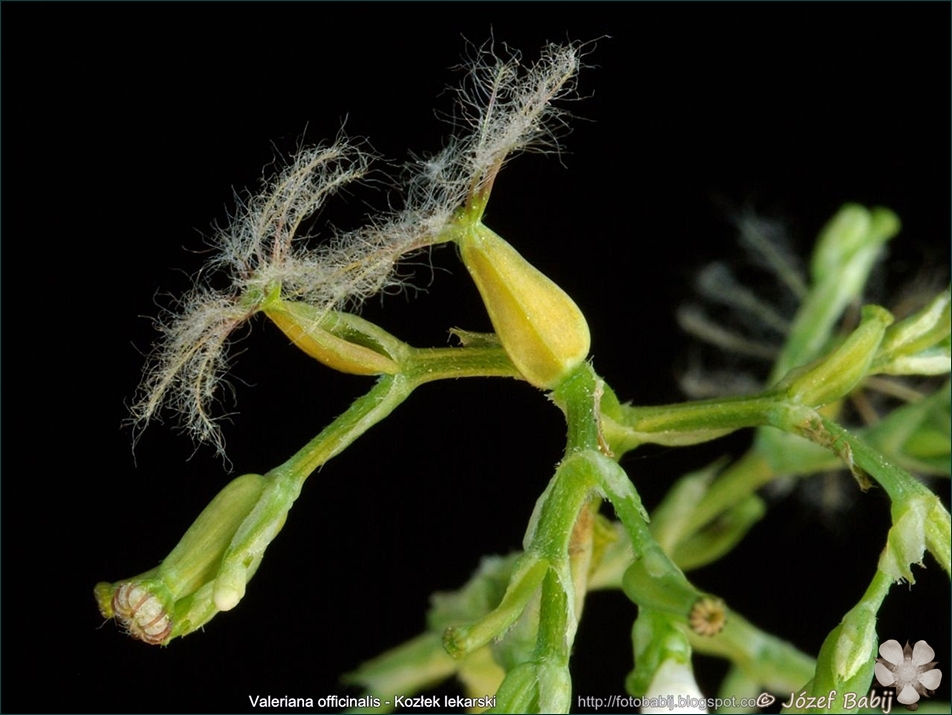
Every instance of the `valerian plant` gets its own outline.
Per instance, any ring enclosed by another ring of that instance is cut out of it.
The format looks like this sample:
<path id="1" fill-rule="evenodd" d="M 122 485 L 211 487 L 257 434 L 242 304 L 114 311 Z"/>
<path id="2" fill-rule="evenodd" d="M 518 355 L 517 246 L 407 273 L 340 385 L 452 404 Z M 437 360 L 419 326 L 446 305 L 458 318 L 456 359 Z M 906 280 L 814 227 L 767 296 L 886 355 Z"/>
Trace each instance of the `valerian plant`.
<path id="1" fill-rule="evenodd" d="M 306 354 L 336 371 L 377 377 L 372 388 L 283 464 L 262 475 L 244 474 L 222 488 L 160 565 L 137 576 L 95 586 L 98 607 L 137 640 L 165 646 L 237 605 L 310 474 L 348 447 L 425 383 L 467 377 L 504 377 L 524 380 L 541 391 L 564 415 L 568 431 L 564 454 L 530 516 L 521 553 L 486 557 L 469 582 L 456 591 L 434 594 L 426 633 L 365 663 L 344 680 L 383 702 L 456 675 L 476 705 L 500 712 L 568 712 L 572 706 L 571 653 L 588 592 L 619 588 L 638 608 L 632 631 L 634 667 L 625 685 L 632 696 L 702 695 L 692 674 L 694 654 L 716 655 L 730 663 L 722 694 L 791 693 L 808 697 L 869 691 L 877 661 L 876 614 L 894 583 L 913 582 L 927 551 L 950 574 L 950 515 L 938 497 L 914 474 L 949 476 L 950 290 L 941 290 L 902 317 L 879 305 L 866 305 L 850 319 L 883 248 L 899 232 L 899 220 L 889 209 L 845 205 L 820 232 L 805 278 L 767 242 L 755 243 L 798 298 L 794 319 L 785 322 L 737 284 L 720 294 L 724 300 L 766 316 L 785 336 L 764 386 L 749 392 L 661 406 L 625 404 L 592 365 L 588 321 L 571 297 L 482 221 L 499 171 L 519 151 L 553 148 L 566 116 L 560 106 L 573 95 L 584 46 L 550 46 L 528 69 L 515 54 L 500 59 L 489 46 L 477 52 L 462 88 L 454 133 L 441 153 L 412 161 L 395 182 L 404 188 L 400 208 L 371 218 L 360 229 L 319 238 L 306 230 L 308 220 L 337 192 L 368 177 L 374 159 L 365 143 L 344 139 L 301 150 L 258 192 L 241 198 L 229 225 L 214 235 L 214 252 L 190 292 L 157 322 L 161 335 L 149 357 L 131 419 L 138 433 L 165 411 L 179 415 L 181 428 L 224 454 L 224 440 L 214 409 L 224 387 L 229 339 L 238 327 L 262 314 Z M 868 564 L 870 586 L 812 657 L 755 625 L 731 607 L 731 593 L 706 593 L 685 575 L 730 553 L 767 511 L 758 490 L 778 480 L 814 476 L 838 467 L 847 469 L 863 492 L 876 482 L 890 498 L 892 522 L 878 562 Z M 454 330 L 458 347 L 414 347 L 356 313 L 363 299 L 401 284 L 400 261 L 432 246 L 453 243 L 483 302 L 494 333 Z M 646 444 L 688 447 L 746 428 L 756 432 L 747 454 L 680 477 L 650 516 L 620 458 Z M 850 401 L 875 388 L 903 398 L 866 427 L 846 428 Z M 714 343 L 746 344 L 703 316 L 685 312 L 682 322 Z M 928 377 L 926 392 L 901 386 L 905 377 Z"/>

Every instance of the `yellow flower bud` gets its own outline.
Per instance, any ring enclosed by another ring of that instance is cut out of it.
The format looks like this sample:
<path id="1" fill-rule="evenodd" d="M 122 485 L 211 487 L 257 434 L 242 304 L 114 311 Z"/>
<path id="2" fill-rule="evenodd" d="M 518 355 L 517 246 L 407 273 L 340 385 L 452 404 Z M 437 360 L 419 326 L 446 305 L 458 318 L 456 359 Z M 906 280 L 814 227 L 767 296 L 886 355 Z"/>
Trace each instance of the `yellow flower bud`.
<path id="1" fill-rule="evenodd" d="M 507 354 L 525 379 L 536 387 L 552 389 L 587 357 L 590 347 L 590 334 L 586 320 L 575 302 L 557 285 L 523 258 L 510 244 L 483 225 L 479 224 L 464 232 L 458 240 L 463 260 L 480 293 L 494 328 Z"/>
<path id="2" fill-rule="evenodd" d="M 268 303 L 264 310 L 267 317 L 289 337 L 298 348 L 327 366 L 344 373 L 361 375 L 396 374 L 399 370 L 397 363 L 384 353 L 384 349 L 377 337 L 384 332 L 372 324 L 356 316 L 335 312 L 323 313 L 318 309 L 305 303 L 279 300 Z"/>

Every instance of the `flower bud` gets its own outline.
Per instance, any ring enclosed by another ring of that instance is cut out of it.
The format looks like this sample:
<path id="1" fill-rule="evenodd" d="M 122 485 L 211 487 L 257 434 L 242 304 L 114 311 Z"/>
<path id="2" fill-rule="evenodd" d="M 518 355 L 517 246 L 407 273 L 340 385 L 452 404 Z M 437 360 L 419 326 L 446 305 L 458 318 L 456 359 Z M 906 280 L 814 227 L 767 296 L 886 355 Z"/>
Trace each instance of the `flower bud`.
<path id="1" fill-rule="evenodd" d="M 873 366 L 874 372 L 897 375 L 909 374 L 934 375 L 949 373 L 951 364 L 949 336 L 952 331 L 952 295 L 947 288 L 921 310 L 890 326 L 886 332 Z"/>
<path id="2" fill-rule="evenodd" d="M 115 618 L 132 637 L 154 645 L 165 645 L 173 638 L 186 635 L 202 626 L 221 609 L 215 607 L 212 597 L 213 586 L 223 557 L 235 533 L 258 501 L 267 482 L 262 475 L 248 474 L 235 479 L 222 489 L 202 512 L 160 566 L 136 577 L 110 584 L 105 582 L 97 584 L 94 593 L 102 615 L 107 618 Z"/>
<path id="3" fill-rule="evenodd" d="M 859 294 L 865 281 L 865 271 L 858 270 L 860 264 L 864 266 L 873 259 L 880 246 L 899 232 L 900 224 L 898 217 L 887 209 L 877 207 L 870 210 L 855 204 L 847 204 L 828 222 L 821 232 L 811 260 L 811 275 L 816 284 L 833 277 L 843 284 L 843 289 L 853 294 Z"/>
<path id="4" fill-rule="evenodd" d="M 826 405 L 847 395 L 868 373 L 887 328 L 893 321 L 893 317 L 885 308 L 867 304 L 862 311 L 862 322 L 847 338 L 843 343 L 831 353 L 810 365 L 793 370 L 780 382 L 786 388 L 789 398 L 794 402 L 814 407 Z"/>
<path id="5" fill-rule="evenodd" d="M 291 339 L 293 344 L 328 367 L 344 373 L 361 375 L 396 374 L 399 370 L 397 363 L 387 354 L 386 343 L 395 342 L 394 338 L 368 321 L 347 313 L 325 312 L 306 303 L 280 300 L 271 300 L 264 309 L 266 316 Z"/>
<path id="6" fill-rule="evenodd" d="M 586 320 L 577 305 L 561 288 L 529 263 L 507 242 L 483 225 L 479 224 L 464 232 L 458 240 L 463 261 L 473 279 L 486 307 L 495 330 L 509 358 L 527 381 L 542 389 L 552 389 L 588 356 L 590 345 L 590 334 Z"/>
<path id="7" fill-rule="evenodd" d="M 816 708 L 810 707 L 799 711 L 812 713 L 843 712 L 843 700 L 836 698 L 836 693 L 855 693 L 866 692 L 873 677 L 877 654 L 876 613 L 880 604 L 865 603 L 865 599 L 851 609 L 825 639 L 818 655 L 814 678 L 807 686 L 804 692 L 808 696 L 818 697 Z M 824 702 L 823 696 L 829 696 Z"/>

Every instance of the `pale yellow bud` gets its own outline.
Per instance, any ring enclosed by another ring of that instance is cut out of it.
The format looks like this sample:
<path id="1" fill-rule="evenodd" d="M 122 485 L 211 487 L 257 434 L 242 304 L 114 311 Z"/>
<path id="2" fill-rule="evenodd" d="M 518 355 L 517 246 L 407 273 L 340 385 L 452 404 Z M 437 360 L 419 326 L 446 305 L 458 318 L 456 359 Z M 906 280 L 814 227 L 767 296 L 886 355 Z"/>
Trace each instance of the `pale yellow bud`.
<path id="1" fill-rule="evenodd" d="M 510 244 L 483 225 L 479 224 L 464 232 L 458 241 L 463 260 L 481 295 L 495 330 L 507 354 L 524 378 L 533 385 L 545 389 L 553 388 L 587 357 L 590 347 L 590 334 L 586 320 L 577 305 L 561 288 L 522 257 Z"/>
<path id="2" fill-rule="evenodd" d="M 319 309 L 301 302 L 274 300 L 263 309 L 268 318 L 287 335 L 298 348 L 327 366 L 344 373 L 361 375 L 396 374 L 400 368 L 393 359 L 385 354 L 375 337 L 384 331 L 359 317 L 337 312 L 322 313 Z"/>

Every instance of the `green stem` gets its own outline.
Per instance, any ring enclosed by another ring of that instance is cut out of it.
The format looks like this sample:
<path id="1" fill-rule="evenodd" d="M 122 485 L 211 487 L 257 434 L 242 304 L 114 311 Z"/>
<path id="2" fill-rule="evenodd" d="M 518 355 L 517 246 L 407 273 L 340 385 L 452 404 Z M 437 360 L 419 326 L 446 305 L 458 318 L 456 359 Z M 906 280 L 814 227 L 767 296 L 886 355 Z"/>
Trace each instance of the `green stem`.
<path id="1" fill-rule="evenodd" d="M 613 398 L 602 418 L 602 429 L 605 439 L 616 456 L 648 443 L 670 446 L 683 446 L 696 444 L 719 438 L 739 429 L 764 426 L 771 423 L 770 414 L 783 400 L 784 394 L 777 390 L 769 390 L 752 395 L 656 406 L 635 406 L 620 404 Z"/>
<path id="2" fill-rule="evenodd" d="M 859 436 L 851 433 L 832 420 L 819 416 L 823 427 L 832 436 L 834 445 L 841 443 L 849 445 L 849 454 L 856 465 L 872 476 L 885 489 L 893 503 L 901 503 L 913 496 L 923 496 L 932 494 L 926 487 L 905 470 L 891 463 Z"/>
<path id="3" fill-rule="evenodd" d="M 946 572 L 952 576 L 952 548 L 950 544 L 952 518 L 937 496 L 905 470 L 893 464 L 873 448 L 863 439 L 811 409 L 800 406 L 786 406 L 773 413 L 772 417 L 778 427 L 801 436 L 830 449 L 840 458 L 863 485 L 869 475 L 880 484 L 890 497 L 893 525 L 880 567 L 888 572 L 894 580 L 903 579 L 914 582 L 910 567 L 911 563 L 921 563 L 924 551 L 928 549 Z"/>
<path id="4" fill-rule="evenodd" d="M 409 349 L 401 361 L 401 372 L 396 375 L 383 375 L 370 391 L 353 402 L 350 407 L 287 461 L 267 473 L 270 482 L 262 498 L 236 534 L 225 562 L 246 562 L 250 555 L 258 555 L 279 531 L 289 510 L 299 495 L 305 481 L 316 469 L 344 450 L 366 431 L 385 418 L 410 395 L 417 386 L 440 379 L 485 376 L 517 376 L 502 348 L 440 348 L 436 349 Z"/>
<path id="5" fill-rule="evenodd" d="M 556 388 L 553 393 L 553 400 L 562 408 L 566 418 L 567 432 L 566 456 L 585 450 L 599 451 L 600 423 L 601 417 L 599 404 L 604 388 L 603 384 L 589 364 L 583 363 L 565 378 Z"/>
<path id="6" fill-rule="evenodd" d="M 536 648 L 536 661 L 563 666 L 568 666 L 571 646 L 578 623 L 570 623 L 570 613 L 574 614 L 574 608 L 570 608 L 569 600 L 571 595 L 565 591 L 565 586 L 554 570 L 550 569 L 542 585 L 538 638 Z"/>
<path id="7" fill-rule="evenodd" d="M 821 646 L 814 676 L 800 691 L 818 697 L 835 691 L 841 693 L 864 693 L 868 691 L 874 672 L 878 642 L 876 628 L 877 614 L 892 584 L 892 578 L 881 570 L 877 569 L 869 586 L 858 603 L 846 613 L 841 621 L 828 635 Z M 843 712 L 847 710 L 846 703 L 835 700 L 817 708 L 808 708 L 803 712 Z M 797 712 L 792 707 L 784 712 Z"/>
<path id="8" fill-rule="evenodd" d="M 268 475 L 280 480 L 289 480 L 299 485 L 318 467 L 341 452 L 371 427 L 386 417 L 420 385 L 438 380 L 468 377 L 518 377 L 518 373 L 509 360 L 502 348 L 411 348 L 401 362 L 400 374 L 382 376 L 371 391 L 359 398 L 340 416 L 285 463 L 271 470 Z"/>
<path id="9" fill-rule="evenodd" d="M 380 377 L 375 386 L 367 393 L 353 402 L 349 408 L 283 464 L 269 471 L 266 475 L 278 481 L 296 486 L 299 494 L 301 485 L 314 470 L 344 450 L 371 427 L 386 417 L 409 396 L 415 386 L 413 382 L 402 375 Z"/>
<path id="10" fill-rule="evenodd" d="M 517 376 L 515 370 L 501 348 L 464 348 L 418 349 L 407 348 L 400 351 L 400 372 L 395 375 L 383 375 L 368 393 L 354 401 L 350 407 L 287 461 L 267 473 L 268 483 L 257 503 L 238 528 L 223 557 L 215 585 L 215 601 L 223 611 L 232 607 L 243 597 L 246 584 L 256 570 L 265 550 L 280 531 L 307 478 L 319 467 L 344 450 L 366 431 L 385 418 L 420 385 L 441 379 L 482 376 Z"/>
<path id="11" fill-rule="evenodd" d="M 522 378 L 502 347 L 454 347 L 452 348 L 411 348 L 406 359 L 401 363 L 401 372 L 415 387 L 432 381 L 468 377 L 501 377 Z"/>

